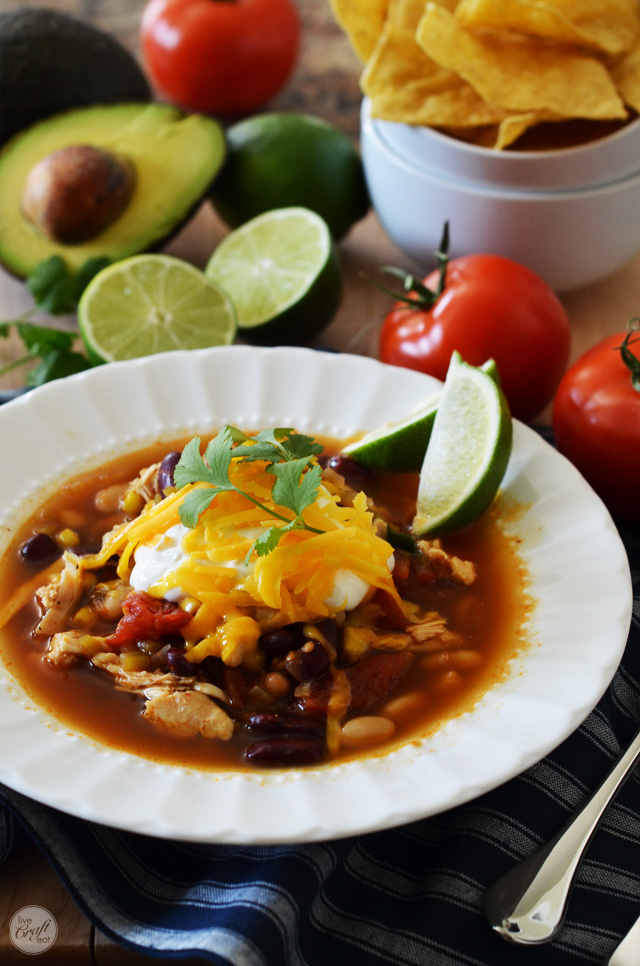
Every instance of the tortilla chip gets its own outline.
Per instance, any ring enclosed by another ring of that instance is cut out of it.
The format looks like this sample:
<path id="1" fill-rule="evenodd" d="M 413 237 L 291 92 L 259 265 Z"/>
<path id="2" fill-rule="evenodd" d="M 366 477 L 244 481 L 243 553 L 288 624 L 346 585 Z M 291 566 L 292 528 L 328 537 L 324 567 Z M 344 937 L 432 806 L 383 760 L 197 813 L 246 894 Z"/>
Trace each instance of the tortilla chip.
<path id="1" fill-rule="evenodd" d="M 612 78 L 625 103 L 636 112 L 640 114 L 640 41 L 638 41 L 632 50 L 609 67 Z"/>
<path id="2" fill-rule="evenodd" d="M 427 0 L 388 0 L 387 17 L 387 21 L 396 25 L 411 29 L 415 31 L 426 9 Z M 439 6 L 443 7 L 451 12 L 455 10 L 458 4 L 459 0 L 432 0 Z"/>
<path id="3" fill-rule="evenodd" d="M 463 26 L 511 30 L 554 40 L 558 42 L 590 47 L 608 54 L 616 55 L 631 49 L 640 33 L 640 14 L 636 0 L 461 0 L 456 9 L 456 17 Z"/>
<path id="4" fill-rule="evenodd" d="M 556 120 L 552 115 L 538 111 L 534 111 L 509 115 L 500 122 L 493 145 L 496 150 L 503 150 L 510 146 L 529 130 L 545 122 Z"/>
<path id="5" fill-rule="evenodd" d="M 628 114 L 607 69 L 597 59 L 570 48 L 524 37 L 515 33 L 488 31 L 473 33 L 463 27 L 451 13 L 429 2 L 415 37 L 425 53 L 441 66 L 456 73 L 470 84 L 486 102 L 510 112 L 544 111 L 562 117 L 583 117 L 597 119 L 625 118 Z"/>
<path id="6" fill-rule="evenodd" d="M 367 61 L 373 50 L 382 30 L 387 10 L 388 0 L 329 0 L 335 20 L 345 32 L 355 52 L 363 62 Z"/>
<path id="7" fill-rule="evenodd" d="M 363 93 L 371 99 L 371 113 L 375 118 L 417 125 L 464 127 L 498 123 L 504 116 L 504 112 L 484 103 L 470 85 L 448 70 L 441 68 L 428 58 L 416 42 L 413 31 L 388 22 L 362 75 L 361 86 Z"/>

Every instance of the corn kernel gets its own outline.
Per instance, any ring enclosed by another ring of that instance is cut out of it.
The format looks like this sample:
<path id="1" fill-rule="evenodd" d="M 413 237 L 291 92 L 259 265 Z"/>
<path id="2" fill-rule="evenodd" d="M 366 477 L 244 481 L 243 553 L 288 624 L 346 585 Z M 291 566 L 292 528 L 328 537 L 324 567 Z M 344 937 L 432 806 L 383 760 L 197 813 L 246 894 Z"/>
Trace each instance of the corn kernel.
<path id="1" fill-rule="evenodd" d="M 56 540 L 59 545 L 64 548 L 70 548 L 78 545 L 80 541 L 78 534 L 70 528 L 65 528 L 56 535 Z"/>
<path id="2" fill-rule="evenodd" d="M 121 666 L 123 670 L 131 672 L 136 671 L 147 670 L 150 665 L 150 661 L 149 656 L 137 651 L 128 651 L 121 654 Z"/>
<path id="3" fill-rule="evenodd" d="M 144 498 L 137 491 L 130 490 L 123 497 L 121 505 L 124 513 L 138 515 L 144 506 Z"/>
<path id="4" fill-rule="evenodd" d="M 77 610 L 72 618 L 72 622 L 75 627 L 83 627 L 87 628 L 92 626 L 95 622 L 95 615 L 90 606 L 84 606 Z"/>

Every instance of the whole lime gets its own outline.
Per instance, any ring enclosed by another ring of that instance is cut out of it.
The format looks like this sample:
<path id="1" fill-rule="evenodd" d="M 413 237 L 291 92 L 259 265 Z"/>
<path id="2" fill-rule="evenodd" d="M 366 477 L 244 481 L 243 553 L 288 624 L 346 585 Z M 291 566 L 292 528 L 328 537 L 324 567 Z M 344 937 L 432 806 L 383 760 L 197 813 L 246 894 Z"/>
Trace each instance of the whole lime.
<path id="1" fill-rule="evenodd" d="M 227 159 L 213 186 L 211 197 L 217 212 L 230 227 L 235 228 L 265 211 L 288 207 L 304 207 L 316 212 L 327 222 L 334 239 L 339 240 L 368 212 L 370 204 L 362 163 L 358 149 L 348 137 L 328 122 L 311 115 L 294 112 L 275 112 L 255 116 L 238 122 L 227 130 Z"/>

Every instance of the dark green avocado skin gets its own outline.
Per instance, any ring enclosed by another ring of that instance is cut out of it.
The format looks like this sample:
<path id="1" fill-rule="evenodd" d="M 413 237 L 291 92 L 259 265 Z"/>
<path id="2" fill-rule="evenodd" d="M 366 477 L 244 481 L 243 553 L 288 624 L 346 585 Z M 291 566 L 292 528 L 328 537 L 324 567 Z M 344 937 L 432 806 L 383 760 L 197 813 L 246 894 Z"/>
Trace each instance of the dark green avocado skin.
<path id="1" fill-rule="evenodd" d="M 29 7 L 22 7 L 0 12 L 0 146 L 15 134 L 39 120 L 72 108 L 92 105 L 151 100 L 151 92 L 144 74 L 134 57 L 114 38 L 100 30 L 59 11 Z"/>

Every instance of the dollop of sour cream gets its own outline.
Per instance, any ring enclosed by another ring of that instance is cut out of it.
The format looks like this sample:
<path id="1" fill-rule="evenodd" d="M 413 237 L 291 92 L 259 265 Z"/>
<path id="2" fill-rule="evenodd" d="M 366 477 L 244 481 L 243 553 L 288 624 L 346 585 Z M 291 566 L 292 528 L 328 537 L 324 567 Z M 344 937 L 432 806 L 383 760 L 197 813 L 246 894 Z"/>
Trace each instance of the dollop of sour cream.
<path id="1" fill-rule="evenodd" d="M 152 544 L 141 544 L 135 551 L 135 561 L 130 577 L 130 584 L 135 591 L 153 592 L 154 586 L 163 582 L 183 563 L 188 559 L 188 555 L 182 547 L 182 540 L 189 531 L 183 524 L 176 524 L 170 528 Z M 370 589 L 370 583 L 348 569 L 338 569 L 336 573 L 331 594 L 323 602 L 329 607 L 335 610 L 352 610 L 360 604 Z M 242 561 L 214 561 L 212 563 L 235 569 L 238 579 L 245 577 L 253 571 L 255 565 L 251 563 L 247 565 Z M 181 600 L 186 594 L 177 586 L 163 593 L 164 599 L 174 602 Z M 256 539 L 261 533 L 251 531 L 250 539 Z M 393 568 L 393 554 L 388 561 L 390 572 Z M 245 531 L 238 531 L 242 535 L 250 535 Z"/>

